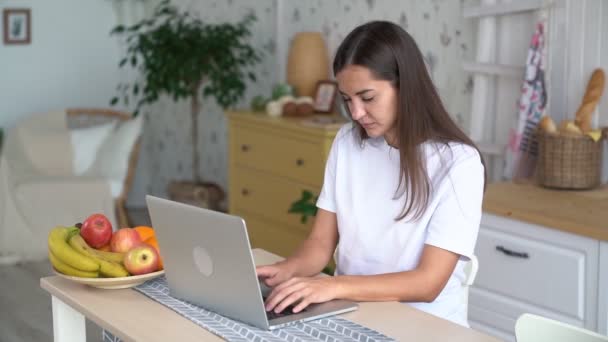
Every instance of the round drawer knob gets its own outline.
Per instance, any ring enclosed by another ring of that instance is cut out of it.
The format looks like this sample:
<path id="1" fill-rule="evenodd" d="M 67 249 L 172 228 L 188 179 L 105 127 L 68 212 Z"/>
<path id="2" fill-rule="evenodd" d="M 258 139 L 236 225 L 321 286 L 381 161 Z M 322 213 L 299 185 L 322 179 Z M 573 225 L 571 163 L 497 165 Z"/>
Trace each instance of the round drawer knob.
<path id="1" fill-rule="evenodd" d="M 241 151 L 244 152 L 248 152 L 250 150 L 250 146 L 246 144 L 242 144 L 244 145 L 241 145 Z"/>
<path id="2" fill-rule="evenodd" d="M 250 192 L 249 191 L 248 189 L 243 188 L 241 192 L 242 195 L 244 196 L 248 196 Z"/>
<path id="3" fill-rule="evenodd" d="M 299 166 L 303 166 L 304 164 L 304 160 L 300 158 L 296 160 L 296 165 Z"/>

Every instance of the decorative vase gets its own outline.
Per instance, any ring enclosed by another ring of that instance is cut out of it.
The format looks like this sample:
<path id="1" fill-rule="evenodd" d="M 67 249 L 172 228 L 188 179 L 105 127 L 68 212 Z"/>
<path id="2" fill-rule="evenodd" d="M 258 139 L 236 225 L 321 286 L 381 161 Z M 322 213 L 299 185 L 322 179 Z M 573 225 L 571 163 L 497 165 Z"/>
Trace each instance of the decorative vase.
<path id="1" fill-rule="evenodd" d="M 295 89 L 297 96 L 310 96 L 314 98 L 316 87 L 318 81 L 328 79 L 329 73 L 329 62 L 328 51 L 323 37 L 320 32 L 300 32 L 295 35 L 293 39 L 288 53 L 287 74 L 287 83 L 291 85 Z"/>

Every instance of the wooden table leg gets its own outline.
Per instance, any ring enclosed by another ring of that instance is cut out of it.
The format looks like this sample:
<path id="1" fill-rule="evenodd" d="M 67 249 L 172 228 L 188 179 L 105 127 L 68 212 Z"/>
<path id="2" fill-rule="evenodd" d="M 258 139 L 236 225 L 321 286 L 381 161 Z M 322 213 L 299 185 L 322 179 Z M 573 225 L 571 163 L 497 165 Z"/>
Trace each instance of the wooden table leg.
<path id="1" fill-rule="evenodd" d="M 53 334 L 54 336 L 54 342 L 82 342 L 86 341 L 86 326 L 85 317 L 79 312 L 60 300 L 60 299 L 52 295 Z"/>

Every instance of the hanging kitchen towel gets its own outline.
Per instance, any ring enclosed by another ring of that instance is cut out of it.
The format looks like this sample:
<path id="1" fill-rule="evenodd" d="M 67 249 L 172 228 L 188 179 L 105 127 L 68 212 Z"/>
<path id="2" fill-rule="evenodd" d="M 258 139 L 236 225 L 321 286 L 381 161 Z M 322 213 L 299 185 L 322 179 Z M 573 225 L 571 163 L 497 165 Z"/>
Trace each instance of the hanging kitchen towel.
<path id="1" fill-rule="evenodd" d="M 246 341 L 269 342 L 289 341 L 296 342 L 319 341 L 347 341 L 358 342 L 393 341 L 395 340 L 378 332 L 337 316 L 296 324 L 272 331 L 263 330 L 225 317 L 200 307 L 175 298 L 169 295 L 169 290 L 165 277 L 159 277 L 136 287 L 135 289 L 156 301 L 170 308 L 194 323 L 219 336 L 228 341 Z M 104 330 L 103 335 L 103 342 L 120 342 L 119 338 Z"/>
<path id="2" fill-rule="evenodd" d="M 545 85 L 545 76 L 544 23 L 542 19 L 536 26 L 536 30 L 531 41 L 527 56 L 524 79 L 518 104 L 517 121 L 516 127 L 511 129 L 505 159 L 505 166 L 504 177 L 512 179 L 529 178 L 533 175 L 538 151 L 537 142 L 535 135 L 538 123 L 543 115 L 547 101 L 547 95 Z"/>

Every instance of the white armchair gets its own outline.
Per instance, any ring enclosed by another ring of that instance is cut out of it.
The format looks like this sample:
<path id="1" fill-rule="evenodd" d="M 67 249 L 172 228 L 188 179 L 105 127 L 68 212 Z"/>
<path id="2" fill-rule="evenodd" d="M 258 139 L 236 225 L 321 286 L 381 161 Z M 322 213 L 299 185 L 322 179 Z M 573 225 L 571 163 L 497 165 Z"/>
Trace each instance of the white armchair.
<path id="1" fill-rule="evenodd" d="M 7 132 L 0 160 L 0 264 L 47 258 L 46 238 L 49 230 L 57 225 L 70 225 L 82 220 L 89 214 L 100 212 L 109 217 L 115 227 L 129 226 L 125 205 L 135 171 L 142 123 L 140 118 L 132 119 L 130 115 L 122 112 L 94 109 L 71 109 L 64 111 L 34 116 L 24 120 Z"/>

